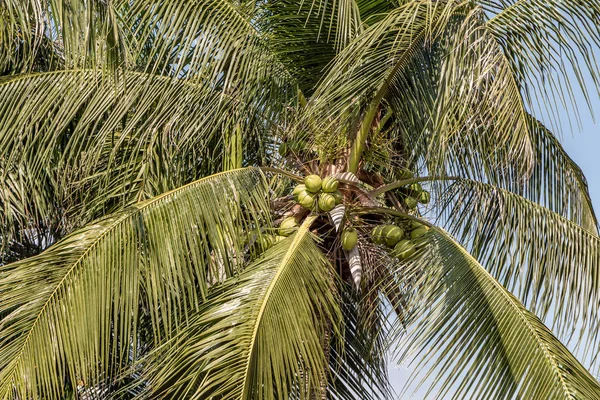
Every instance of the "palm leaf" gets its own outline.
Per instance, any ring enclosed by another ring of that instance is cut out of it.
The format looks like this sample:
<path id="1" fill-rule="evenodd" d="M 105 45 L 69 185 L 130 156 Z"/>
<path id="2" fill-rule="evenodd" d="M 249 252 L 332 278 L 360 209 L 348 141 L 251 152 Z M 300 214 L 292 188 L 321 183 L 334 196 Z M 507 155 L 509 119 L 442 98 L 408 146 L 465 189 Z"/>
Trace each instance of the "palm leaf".
<path id="1" fill-rule="evenodd" d="M 598 234 L 598 222 L 589 193 L 586 179 L 581 169 L 568 155 L 557 138 L 538 120 L 530 116 L 532 136 L 537 162 L 526 185 L 525 190 L 521 191 L 516 188 L 507 187 L 533 201 L 538 203 L 578 224 L 590 232 Z"/>
<path id="2" fill-rule="evenodd" d="M 131 62 L 129 38 L 120 19 L 126 2 L 93 0 L 88 2 L 82 2 L 78 0 L 7 0 L 0 3 L 0 17 L 3 22 L 3 33 L 1 37 L 0 70 L 11 64 L 15 65 L 11 72 L 20 71 L 31 71 L 40 58 L 46 56 L 63 60 L 67 68 L 95 68 L 113 71 L 118 66 Z M 49 47 L 47 41 L 50 37 L 55 44 L 50 54 L 43 54 Z M 11 59 L 17 54 L 21 56 L 20 60 Z"/>
<path id="3" fill-rule="evenodd" d="M 5 107 L 0 113 L 0 173 L 4 177 L 0 198 L 3 209 L 0 213 L 4 238 L 18 238 L 18 233 L 13 230 L 15 223 L 22 227 L 46 227 L 51 232 L 68 232 L 103 214 L 113 212 L 132 202 L 143 200 L 188 183 L 210 173 L 222 170 L 225 150 L 224 142 L 239 129 L 244 140 L 243 157 L 247 163 L 259 163 L 267 152 L 263 139 L 271 125 L 264 122 L 264 114 L 272 111 L 262 103 L 246 104 L 230 96 L 225 96 L 207 85 L 193 84 L 185 80 L 173 83 L 170 79 L 137 73 L 123 73 L 123 79 L 117 84 L 110 78 L 104 79 L 100 70 L 76 70 L 14 77 L 0 83 L 0 91 Z"/>
<path id="4" fill-rule="evenodd" d="M 596 317 L 598 304 L 600 300 L 600 285 L 596 272 L 600 265 L 600 237 L 548 209 L 505 190 L 483 183 L 463 179 L 455 181 L 449 188 L 444 201 L 444 217 L 452 233 L 458 235 L 462 243 L 468 244 L 472 254 L 484 263 L 491 274 L 516 295 L 531 310 L 543 319 L 549 318 L 565 341 L 572 340 L 575 346 L 582 345 L 583 357 L 595 367 L 598 361 L 595 356 L 598 345 L 595 333 L 599 328 L 600 320 Z"/>
<path id="5" fill-rule="evenodd" d="M 411 323 L 400 345 L 403 359 L 415 359 L 415 369 L 424 373 L 419 380 L 415 373 L 411 382 L 431 382 L 427 398 L 485 399 L 590 399 L 600 397 L 600 385 L 569 351 L 560 343 L 535 315 L 530 312 L 510 293 L 493 278 L 478 261 L 441 229 L 434 229 L 428 250 L 403 268 L 411 270 L 422 270 L 431 277 L 419 287 L 423 302 L 411 317 Z M 413 357 L 411 351 L 419 352 L 419 356 Z"/>
<path id="6" fill-rule="evenodd" d="M 151 323 L 153 342 L 159 343 L 178 327 L 181 321 L 197 308 L 206 296 L 210 284 L 237 273 L 243 264 L 243 247 L 248 230 L 260 223 L 268 225 L 269 215 L 266 184 L 260 170 L 242 169 L 208 177 L 106 217 L 70 235 L 38 256 L 2 267 L 0 273 L 0 398 L 7 399 L 11 397 L 61 399 L 65 381 L 82 382 L 85 388 L 99 383 L 112 384 L 122 368 L 137 357 L 139 342 L 137 327 L 141 315 L 140 304 L 146 305 Z"/>
<path id="7" fill-rule="evenodd" d="M 308 218 L 294 236 L 277 244 L 262 257 L 236 277 L 213 289 L 209 299 L 185 329 L 163 348 L 155 352 L 147 369 L 149 396 L 197 399 L 212 398 L 243 399 L 265 399 L 286 398 L 298 391 L 303 399 L 308 393 L 319 393 L 326 373 L 322 339 L 327 325 L 338 326 L 341 315 L 331 288 L 331 266 L 313 241 L 308 230 L 314 218 Z"/>
<path id="8" fill-rule="evenodd" d="M 570 82 L 575 80 L 584 100 L 591 109 L 590 98 L 591 91 L 599 89 L 598 65 L 593 54 L 600 45 L 600 2 L 593 0 L 564 1 L 552 0 L 479 0 L 491 17 L 486 24 L 490 30 L 504 49 L 513 66 L 514 73 L 522 87 L 522 91 L 530 106 L 557 117 L 561 103 L 569 108 L 567 115 L 579 115 L 577 97 Z"/>
<path id="9" fill-rule="evenodd" d="M 390 138 L 405 146 L 395 151 L 403 151 L 402 157 L 410 160 L 432 175 L 457 175 L 485 180 L 502 185 L 522 185 L 536 163 L 528 117 L 509 61 L 485 25 L 484 16 L 480 8 L 476 7 L 460 15 L 455 15 L 444 28 L 444 35 L 418 57 L 412 60 L 405 73 L 400 75 L 388 99 L 398 126 L 398 132 Z"/>

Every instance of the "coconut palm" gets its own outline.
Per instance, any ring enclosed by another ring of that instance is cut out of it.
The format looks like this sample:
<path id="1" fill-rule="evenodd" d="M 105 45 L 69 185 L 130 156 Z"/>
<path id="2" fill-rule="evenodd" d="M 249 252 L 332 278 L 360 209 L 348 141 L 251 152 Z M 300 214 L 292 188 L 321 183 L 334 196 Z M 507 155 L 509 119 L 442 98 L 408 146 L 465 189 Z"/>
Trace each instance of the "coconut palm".
<path id="1" fill-rule="evenodd" d="M 600 237 L 585 178 L 553 133 L 535 115 L 558 125 L 558 109 L 564 105 L 577 121 L 576 90 L 587 100 L 598 93 L 600 79 L 593 53 L 600 42 L 600 2 L 596 0 L 341 0 L 337 1 L 121 0 L 0 0 L 0 176 L 0 399 L 135 398 L 210 399 L 361 399 L 394 397 L 386 370 L 389 361 L 409 363 L 414 373 L 405 393 L 424 385 L 430 398 L 485 399 L 600 399 L 599 369 Z"/>

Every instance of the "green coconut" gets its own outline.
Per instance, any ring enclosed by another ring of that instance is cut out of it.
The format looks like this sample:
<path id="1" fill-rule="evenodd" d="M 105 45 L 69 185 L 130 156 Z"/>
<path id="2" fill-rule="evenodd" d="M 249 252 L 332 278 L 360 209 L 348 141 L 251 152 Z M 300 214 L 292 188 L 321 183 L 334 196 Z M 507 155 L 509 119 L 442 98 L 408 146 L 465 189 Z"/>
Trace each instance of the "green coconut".
<path id="1" fill-rule="evenodd" d="M 409 169 L 403 168 L 401 171 L 400 179 L 410 179 L 413 177 L 413 173 Z"/>
<path id="2" fill-rule="evenodd" d="M 279 229 L 279 234 L 286 237 L 292 234 L 296 229 L 298 225 L 295 218 L 293 217 L 286 217 L 281 223 Z"/>
<path id="3" fill-rule="evenodd" d="M 330 211 L 336 206 L 336 202 L 335 198 L 332 194 L 326 193 L 321 193 L 319 196 L 318 203 L 318 207 L 320 211 L 326 212 Z"/>
<path id="4" fill-rule="evenodd" d="M 330 194 L 335 198 L 336 204 L 337 205 L 343 203 L 343 197 L 342 193 L 338 190 Z"/>
<path id="5" fill-rule="evenodd" d="M 417 194 L 421 193 L 423 189 L 422 188 L 421 184 L 417 182 L 410 184 L 409 188 L 413 193 Z"/>
<path id="6" fill-rule="evenodd" d="M 424 225 L 420 222 L 415 220 L 411 220 L 410 223 L 411 230 L 414 229 L 416 229 Z"/>
<path id="7" fill-rule="evenodd" d="M 290 150 L 288 144 L 285 142 L 284 142 L 279 145 L 279 154 L 284 157 L 287 156 Z"/>
<path id="8" fill-rule="evenodd" d="M 417 207 L 418 203 L 418 202 L 414 197 L 408 196 L 406 197 L 405 197 L 404 201 L 406 205 L 409 209 L 413 209 Z"/>
<path id="9" fill-rule="evenodd" d="M 275 242 L 275 236 L 274 236 L 270 234 L 263 234 L 259 236 L 258 236 L 255 242 L 254 243 L 255 249 L 260 252 L 264 252 L 265 251 L 272 246 Z"/>
<path id="10" fill-rule="evenodd" d="M 337 191 L 339 184 L 339 182 L 335 177 L 331 176 L 326 176 L 322 181 L 321 189 L 325 192 L 330 193 Z"/>
<path id="11" fill-rule="evenodd" d="M 298 196 L 298 203 L 303 207 L 308 209 L 312 209 L 314 207 L 315 203 L 315 195 L 309 192 L 305 191 L 302 191 Z"/>
<path id="12" fill-rule="evenodd" d="M 384 241 L 387 246 L 392 247 L 401 240 L 404 236 L 404 231 L 400 227 L 393 225 L 388 225 L 384 227 L 383 232 Z"/>
<path id="13" fill-rule="evenodd" d="M 407 241 L 407 243 L 402 246 L 404 248 L 400 249 L 399 248 L 397 252 L 395 247 L 395 255 L 401 260 L 405 260 L 409 258 L 415 254 L 417 250 L 415 244 L 411 241 Z"/>
<path id="14" fill-rule="evenodd" d="M 314 175 L 309 175 L 305 177 L 305 182 L 306 190 L 312 193 L 316 193 L 320 191 L 322 186 L 322 182 L 321 178 L 317 175 L 312 174 Z"/>
<path id="15" fill-rule="evenodd" d="M 292 195 L 297 198 L 301 192 L 306 191 L 306 186 L 303 184 L 298 184 L 293 190 Z"/>
<path id="16" fill-rule="evenodd" d="M 423 204 L 428 204 L 430 201 L 430 193 L 427 191 L 422 191 L 420 194 L 419 198 L 419 202 Z"/>
<path id="17" fill-rule="evenodd" d="M 382 244 L 385 242 L 385 238 L 383 234 L 383 231 L 385 227 L 385 225 L 378 225 L 372 230 L 371 234 L 373 241 L 377 244 Z"/>
<path id="18" fill-rule="evenodd" d="M 411 239 L 415 240 L 416 239 L 421 237 L 426 234 L 429 230 L 430 229 L 426 226 L 422 226 L 418 228 L 412 230 L 410 234 Z"/>
<path id="19" fill-rule="evenodd" d="M 343 231 L 342 236 L 342 248 L 347 251 L 349 251 L 353 249 L 356 245 L 358 240 L 358 236 L 356 230 L 350 228 Z"/>
<path id="20" fill-rule="evenodd" d="M 393 250 L 392 253 L 394 256 L 398 256 L 401 253 L 408 249 L 412 246 L 412 244 L 411 240 L 407 239 L 402 239 L 395 245 Z"/>

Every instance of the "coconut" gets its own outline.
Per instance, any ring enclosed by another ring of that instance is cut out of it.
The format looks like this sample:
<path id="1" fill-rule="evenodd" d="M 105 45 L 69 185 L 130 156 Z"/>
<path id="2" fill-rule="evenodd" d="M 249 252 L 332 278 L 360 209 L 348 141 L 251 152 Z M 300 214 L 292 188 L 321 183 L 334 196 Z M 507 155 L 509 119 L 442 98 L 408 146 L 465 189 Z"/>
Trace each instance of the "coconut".
<path id="1" fill-rule="evenodd" d="M 275 238 L 273 235 L 269 234 L 263 234 L 259 236 L 258 236 L 255 242 L 254 241 L 254 245 L 257 251 L 261 252 L 265 251 L 272 246 L 275 242 Z"/>
<path id="2" fill-rule="evenodd" d="M 387 246 L 392 247 L 401 240 L 404 236 L 404 231 L 400 227 L 393 225 L 388 225 L 383 228 L 383 231 L 382 231 L 385 243 Z"/>
<path id="3" fill-rule="evenodd" d="M 414 197 L 408 196 L 404 198 L 405 203 L 409 209 L 413 209 L 417 207 L 418 203 L 418 202 Z"/>
<path id="4" fill-rule="evenodd" d="M 377 244 L 382 244 L 385 242 L 385 238 L 383 234 L 383 231 L 385 227 L 384 225 L 378 225 L 372 230 L 371 234 L 373 241 Z"/>
<path id="5" fill-rule="evenodd" d="M 423 189 L 422 188 L 421 184 L 417 182 L 410 184 L 409 188 L 413 193 L 417 194 L 421 193 Z"/>
<path id="6" fill-rule="evenodd" d="M 321 193 L 319 196 L 318 203 L 318 207 L 320 211 L 326 212 L 330 211 L 336 206 L 336 202 L 335 198 L 332 194 L 326 193 Z"/>
<path id="7" fill-rule="evenodd" d="M 321 190 L 322 182 L 321 178 L 317 175 L 309 175 L 305 177 L 305 182 L 306 190 L 312 193 L 316 193 L 320 191 Z"/>
<path id="8" fill-rule="evenodd" d="M 404 240 L 401 240 L 395 245 L 393 250 L 392 253 L 394 256 L 397 256 L 412 246 L 412 244 L 411 240 L 407 239 L 402 239 Z"/>
<path id="9" fill-rule="evenodd" d="M 315 196 L 309 192 L 305 191 L 302 191 L 298 196 L 298 203 L 303 207 L 308 209 L 312 209 L 314 207 L 315 201 Z"/>
<path id="10" fill-rule="evenodd" d="M 335 198 L 336 204 L 336 205 L 339 204 L 343 203 L 343 197 L 342 193 L 338 190 L 330 194 Z"/>
<path id="11" fill-rule="evenodd" d="M 356 230 L 350 228 L 343 231 L 342 236 L 342 248 L 347 251 L 349 251 L 353 249 L 356 245 L 358 240 L 358 236 Z"/>
<path id="12" fill-rule="evenodd" d="M 424 235 L 429 231 L 429 228 L 426 226 L 421 226 L 421 227 L 414 229 L 411 231 L 410 236 L 412 240 L 419 238 Z"/>
<path id="13" fill-rule="evenodd" d="M 420 194 L 419 198 L 419 202 L 423 204 L 428 204 L 430 200 L 430 193 L 427 191 L 422 191 Z"/>
<path id="14" fill-rule="evenodd" d="M 417 250 L 414 243 L 412 241 L 406 240 L 406 244 L 405 242 L 402 246 L 403 247 L 396 250 L 396 247 L 394 252 L 395 256 L 399 258 L 401 260 L 405 260 L 409 258 L 415 254 Z"/>
<path id="15" fill-rule="evenodd" d="M 417 199 L 411 196 L 407 196 L 403 199 L 404 203 L 408 209 L 413 209 L 417 207 L 418 203 Z"/>
<path id="16" fill-rule="evenodd" d="M 298 225 L 295 218 L 293 217 L 286 217 L 281 223 L 279 229 L 279 234 L 286 237 L 292 234 L 295 230 Z"/>
<path id="17" fill-rule="evenodd" d="M 410 222 L 411 230 L 414 229 L 416 229 L 424 225 L 420 222 L 415 220 L 411 220 Z"/>
<path id="18" fill-rule="evenodd" d="M 409 169 L 403 168 L 401 171 L 400 179 L 410 179 L 413 177 L 413 173 Z"/>
<path id="19" fill-rule="evenodd" d="M 284 157 L 288 154 L 290 149 L 289 148 L 288 144 L 285 142 L 284 142 L 279 145 L 279 154 Z"/>
<path id="20" fill-rule="evenodd" d="M 292 195 L 297 198 L 301 192 L 306 191 L 306 186 L 303 184 L 298 184 L 293 190 Z"/>
<path id="21" fill-rule="evenodd" d="M 335 177 L 331 176 L 326 176 L 322 181 L 321 189 L 325 192 L 329 193 L 333 193 L 334 192 L 338 189 L 339 183 L 339 182 Z"/>

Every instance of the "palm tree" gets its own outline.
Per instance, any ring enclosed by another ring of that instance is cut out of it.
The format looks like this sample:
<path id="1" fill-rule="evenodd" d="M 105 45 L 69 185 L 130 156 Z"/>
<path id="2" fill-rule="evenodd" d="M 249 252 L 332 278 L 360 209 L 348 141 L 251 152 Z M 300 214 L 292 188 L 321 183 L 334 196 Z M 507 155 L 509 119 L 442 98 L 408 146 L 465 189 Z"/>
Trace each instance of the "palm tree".
<path id="1" fill-rule="evenodd" d="M 0 220 L 0 399 L 135 398 L 208 399 L 361 399 L 393 397 L 386 368 L 391 354 L 415 370 L 407 392 L 425 384 L 429 398 L 484 399 L 600 399 L 599 369 L 600 236 L 584 175 L 553 134 L 534 114 L 556 122 L 559 106 L 566 105 L 577 121 L 577 89 L 586 101 L 600 89 L 594 52 L 600 42 L 600 2 L 596 0 L 341 0 L 337 1 L 121 0 L 1 0 L 0 5 Z"/>

